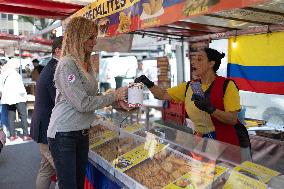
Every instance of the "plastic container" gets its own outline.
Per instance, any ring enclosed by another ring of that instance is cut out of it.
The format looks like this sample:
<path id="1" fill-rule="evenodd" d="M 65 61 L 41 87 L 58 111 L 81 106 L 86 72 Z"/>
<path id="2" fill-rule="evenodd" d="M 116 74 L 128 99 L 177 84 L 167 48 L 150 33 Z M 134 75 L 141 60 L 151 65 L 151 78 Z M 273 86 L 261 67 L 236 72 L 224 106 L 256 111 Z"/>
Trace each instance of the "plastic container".
<path id="1" fill-rule="evenodd" d="M 175 102 L 173 101 L 169 101 L 168 105 L 165 109 L 164 107 L 164 111 L 169 112 L 173 112 L 173 113 L 185 115 L 185 107 L 184 103 Z"/>
<path id="2" fill-rule="evenodd" d="M 177 114 L 169 112 L 163 112 L 163 121 L 166 122 L 167 122 L 180 125 L 184 125 L 185 117 L 185 116 L 181 114 Z"/>
<path id="3" fill-rule="evenodd" d="M 169 102 L 165 105 L 167 106 L 163 108 L 163 113 L 162 115 L 163 121 L 172 123 L 180 125 L 184 125 L 185 117 L 185 107 L 184 103 L 182 103 L 171 101 L 167 101 Z"/>
<path id="4" fill-rule="evenodd" d="M 128 106 L 131 107 L 141 107 L 143 104 L 144 97 L 143 90 L 144 86 L 143 83 L 129 83 L 128 88 Z"/>

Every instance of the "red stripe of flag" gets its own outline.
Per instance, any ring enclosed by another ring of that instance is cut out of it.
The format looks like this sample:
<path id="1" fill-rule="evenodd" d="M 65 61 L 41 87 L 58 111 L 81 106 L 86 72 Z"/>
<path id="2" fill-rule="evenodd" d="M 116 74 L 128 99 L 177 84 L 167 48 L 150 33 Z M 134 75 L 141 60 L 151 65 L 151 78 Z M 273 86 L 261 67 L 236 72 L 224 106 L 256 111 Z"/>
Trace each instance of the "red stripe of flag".
<path id="1" fill-rule="evenodd" d="M 85 177 L 84 189 L 95 189 L 91 182 L 89 181 L 87 177 Z"/>
<path id="2" fill-rule="evenodd" d="M 247 79 L 231 77 L 237 84 L 239 89 L 242 90 L 255 92 L 260 93 L 273 94 L 277 94 L 284 95 L 284 82 L 269 82 L 257 81 L 247 80 Z"/>

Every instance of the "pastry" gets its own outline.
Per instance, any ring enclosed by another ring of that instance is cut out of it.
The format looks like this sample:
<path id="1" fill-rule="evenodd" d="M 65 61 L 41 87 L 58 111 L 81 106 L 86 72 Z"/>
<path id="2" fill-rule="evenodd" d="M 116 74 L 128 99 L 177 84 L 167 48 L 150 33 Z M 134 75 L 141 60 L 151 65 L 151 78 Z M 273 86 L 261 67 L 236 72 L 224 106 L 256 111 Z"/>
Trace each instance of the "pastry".
<path id="1" fill-rule="evenodd" d="M 171 163 L 167 162 L 163 163 L 162 166 L 163 170 L 164 170 L 169 173 L 171 173 L 172 169 L 173 169 L 173 165 Z"/>
<path id="2" fill-rule="evenodd" d="M 143 185 L 150 189 L 162 188 L 177 179 L 191 170 L 191 166 L 187 163 L 187 161 L 171 153 L 167 153 L 165 150 L 161 152 L 157 154 L 156 154 L 154 159 L 149 159 L 142 163 L 137 165 L 126 172 L 126 174 L 136 180 Z M 174 162 L 179 162 L 178 164 Z"/>

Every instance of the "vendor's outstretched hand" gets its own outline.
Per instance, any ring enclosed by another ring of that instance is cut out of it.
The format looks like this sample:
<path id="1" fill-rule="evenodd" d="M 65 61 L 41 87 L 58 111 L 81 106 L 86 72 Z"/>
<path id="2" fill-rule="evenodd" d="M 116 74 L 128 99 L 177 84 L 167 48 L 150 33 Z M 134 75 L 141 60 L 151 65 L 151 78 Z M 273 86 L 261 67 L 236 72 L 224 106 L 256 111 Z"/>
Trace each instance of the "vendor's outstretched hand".
<path id="1" fill-rule="evenodd" d="M 217 109 L 212 105 L 211 104 L 209 95 L 205 95 L 205 97 L 203 97 L 199 95 L 193 94 L 192 96 L 192 100 L 193 100 L 195 105 L 197 108 L 210 114 L 211 114 Z"/>
<path id="2" fill-rule="evenodd" d="M 129 111 L 130 110 L 132 109 L 129 107 L 128 108 L 128 103 L 126 101 L 122 100 L 118 101 L 117 100 L 118 105 L 121 109 Z"/>
<path id="3" fill-rule="evenodd" d="M 148 87 L 146 88 L 150 88 L 154 86 L 154 82 L 153 82 L 146 77 L 145 75 L 142 75 L 140 76 L 133 81 L 136 83 L 140 83 L 141 82 L 146 86 Z"/>
<path id="4" fill-rule="evenodd" d="M 127 98 L 128 91 L 128 87 L 122 87 L 118 88 L 118 89 L 114 91 L 114 93 L 116 97 L 116 99 L 117 101 L 124 100 Z"/>

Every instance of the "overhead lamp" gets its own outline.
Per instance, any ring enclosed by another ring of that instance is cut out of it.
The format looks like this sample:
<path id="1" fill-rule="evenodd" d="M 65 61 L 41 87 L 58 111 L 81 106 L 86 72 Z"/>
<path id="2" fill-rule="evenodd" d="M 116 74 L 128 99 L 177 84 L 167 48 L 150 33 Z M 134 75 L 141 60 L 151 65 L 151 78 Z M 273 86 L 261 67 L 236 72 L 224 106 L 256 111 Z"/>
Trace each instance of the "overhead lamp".
<path id="1" fill-rule="evenodd" d="M 271 35 L 272 33 L 271 28 L 270 30 L 270 25 L 268 25 L 267 28 L 267 36 Z"/>
<path id="2" fill-rule="evenodd" d="M 232 43 L 232 47 L 235 48 L 237 47 L 236 37 L 234 37 L 234 41 Z"/>
<path id="3" fill-rule="evenodd" d="M 233 42 L 232 43 L 232 47 L 235 48 L 237 47 L 237 30 L 236 30 Z"/>

